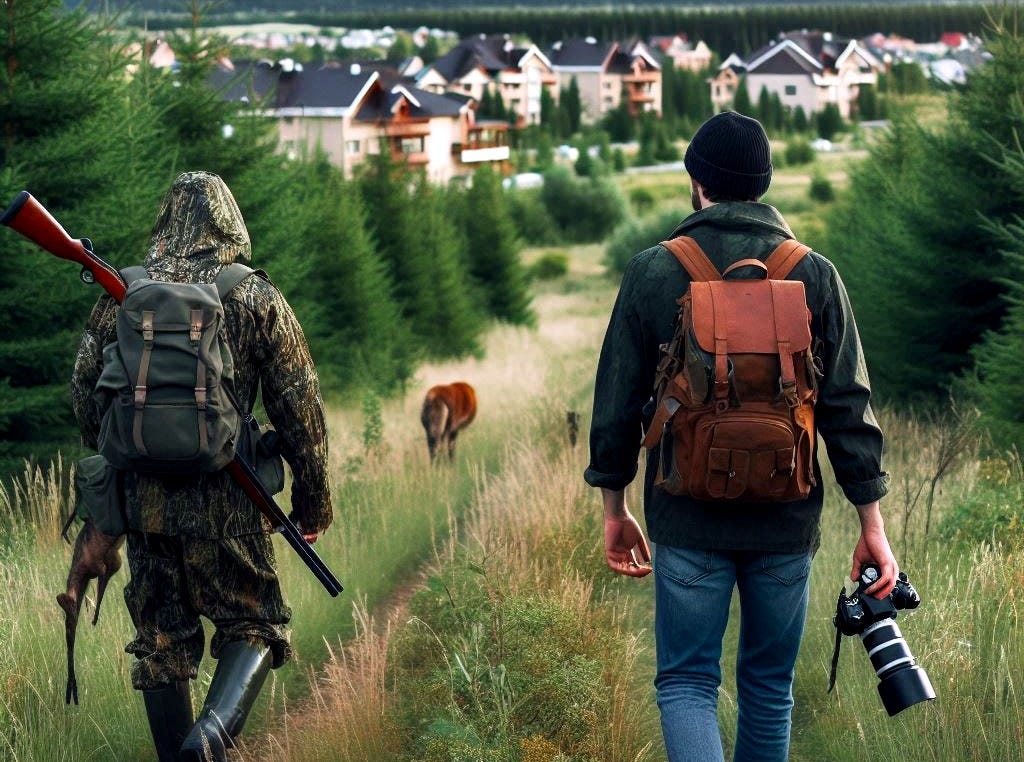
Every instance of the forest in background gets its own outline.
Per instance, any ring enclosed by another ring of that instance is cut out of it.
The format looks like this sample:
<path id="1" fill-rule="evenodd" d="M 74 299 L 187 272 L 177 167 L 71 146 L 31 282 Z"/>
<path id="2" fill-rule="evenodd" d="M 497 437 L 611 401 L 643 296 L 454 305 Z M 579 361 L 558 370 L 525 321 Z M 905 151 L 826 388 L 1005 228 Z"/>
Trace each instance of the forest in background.
<path id="1" fill-rule="evenodd" d="M 923 42 L 937 41 L 943 32 L 983 33 L 994 11 L 994 6 L 968 2 L 946 3 L 833 2 L 800 4 L 660 4 L 599 5 L 588 7 L 574 5 L 451 7 L 384 6 L 367 2 L 366 6 L 349 8 L 342 4 L 285 12 L 253 11 L 250 5 L 231 12 L 231 1 L 209 8 L 205 24 L 283 21 L 329 27 L 414 29 L 423 26 L 453 31 L 460 35 L 506 33 L 526 37 L 543 48 L 561 39 L 590 36 L 607 41 L 647 40 L 651 35 L 686 33 L 691 41 L 702 40 L 723 59 L 733 51 L 743 55 L 764 45 L 781 31 L 807 28 L 827 30 L 844 37 L 859 38 L 878 32 L 892 33 Z M 118 19 L 123 23 L 152 30 L 179 28 L 188 23 L 187 2 L 179 0 L 164 5 L 177 11 L 157 13 L 134 4 L 125 6 Z"/>

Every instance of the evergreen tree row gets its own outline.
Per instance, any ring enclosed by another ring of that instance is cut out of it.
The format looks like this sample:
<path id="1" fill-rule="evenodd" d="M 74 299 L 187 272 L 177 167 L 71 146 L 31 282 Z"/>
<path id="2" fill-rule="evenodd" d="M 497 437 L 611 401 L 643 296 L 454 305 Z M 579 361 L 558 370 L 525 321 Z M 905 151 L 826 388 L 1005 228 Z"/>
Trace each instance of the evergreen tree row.
<path id="1" fill-rule="evenodd" d="M 1024 163 L 1020 140 L 1024 125 L 1024 40 L 1013 17 L 998 26 L 987 46 L 994 59 L 971 75 L 965 88 L 949 97 L 949 121 L 934 129 L 925 129 L 909 118 L 897 118 L 865 162 L 852 173 L 849 191 L 840 199 L 827 220 L 828 254 L 837 264 L 851 294 L 876 391 L 887 401 L 940 400 L 951 390 L 976 402 L 1002 445 L 1024 443 L 1024 407 L 1021 396 L 1020 371 L 1024 369 L 1021 270 L 1024 251 L 1020 212 L 1024 198 Z"/>
<path id="2" fill-rule="evenodd" d="M 142 262 L 161 197 L 179 172 L 201 168 L 223 176 L 238 201 L 253 243 L 253 265 L 267 270 L 294 307 L 304 327 L 327 393 L 371 385 L 382 394 L 401 386 L 423 360 L 481 352 L 483 332 L 491 319 L 528 324 L 532 321 L 526 271 L 519 263 L 517 238 L 496 174 L 481 171 L 470 189 L 437 189 L 389 161 L 387 150 L 358 180 L 345 180 L 323 157 L 291 162 L 276 152 L 276 126 L 269 120 L 246 115 L 207 87 L 208 70 L 223 45 L 192 30 L 171 41 L 183 66 L 177 74 L 142 67 L 127 77 L 124 53 L 98 21 L 55 0 L 8 0 L 0 25 L 0 147 L 0 206 L 28 188 L 74 236 L 90 236 L 98 253 L 118 268 Z M 7 328 L 0 344 L 0 474 L 28 455 L 46 458 L 72 449 L 77 438 L 67 386 L 82 328 L 99 291 L 79 283 L 74 266 L 48 255 L 13 232 L 0 229 L 0 322 Z"/>
<path id="3" fill-rule="evenodd" d="M 876 32 L 895 33 L 922 41 L 936 41 L 943 32 L 952 31 L 980 34 L 987 27 L 992 8 L 977 2 L 946 3 L 942 2 L 896 3 L 865 2 L 787 3 L 686 3 L 642 2 L 619 6 L 596 2 L 581 12 L 586 3 L 553 7 L 540 1 L 501 7 L 436 7 L 436 3 L 406 3 L 399 9 L 382 6 L 361 7 L 354 0 L 337 12 L 297 7 L 279 20 L 323 26 L 416 28 L 421 25 L 452 30 L 464 36 L 502 32 L 525 35 L 542 47 L 561 39 L 591 35 L 603 40 L 626 40 L 685 31 L 692 40 L 703 40 L 723 58 L 733 51 L 744 55 L 774 39 L 780 31 L 814 27 L 850 37 L 862 37 Z M 183 23 L 179 14 L 159 16 L 143 9 L 130 11 L 125 19 L 152 29 L 177 27 Z M 267 20 L 267 14 L 255 15 L 239 1 L 234 8 L 229 2 L 218 7 L 222 23 L 238 23 L 244 19 Z M 172 0 L 168 0 L 160 7 L 165 11 L 180 10 Z"/>

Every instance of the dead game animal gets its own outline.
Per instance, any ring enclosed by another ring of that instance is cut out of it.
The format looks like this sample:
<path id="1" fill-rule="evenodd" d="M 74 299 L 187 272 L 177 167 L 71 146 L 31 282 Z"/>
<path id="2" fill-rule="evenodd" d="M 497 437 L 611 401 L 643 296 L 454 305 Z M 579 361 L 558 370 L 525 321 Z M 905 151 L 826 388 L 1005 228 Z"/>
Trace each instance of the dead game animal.
<path id="1" fill-rule="evenodd" d="M 97 579 L 97 592 L 92 625 L 97 623 L 101 605 L 110 577 L 120 569 L 122 562 L 120 551 L 125 539 L 125 535 L 108 535 L 99 530 L 91 521 L 86 520 L 76 538 L 65 592 L 57 596 L 56 600 L 65 613 L 65 627 L 68 673 L 65 697 L 66 704 L 79 703 L 74 661 L 75 636 L 81 607 L 90 580 Z M 73 518 L 73 513 L 61 532 L 66 541 L 70 542 L 67 532 Z"/>
<path id="2" fill-rule="evenodd" d="M 434 386 L 427 391 L 421 412 L 421 421 L 425 431 L 431 460 L 435 459 L 439 447 L 446 449 L 450 460 L 454 458 L 455 446 L 458 434 L 474 420 L 477 408 L 476 392 L 470 384 L 463 382 L 456 382 L 451 384 Z"/>

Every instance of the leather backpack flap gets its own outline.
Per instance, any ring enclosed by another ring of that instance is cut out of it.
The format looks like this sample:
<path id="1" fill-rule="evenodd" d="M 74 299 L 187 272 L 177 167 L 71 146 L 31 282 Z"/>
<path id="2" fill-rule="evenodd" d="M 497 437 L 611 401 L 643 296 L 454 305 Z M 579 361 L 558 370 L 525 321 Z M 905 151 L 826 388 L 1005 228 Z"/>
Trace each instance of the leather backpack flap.
<path id="1" fill-rule="evenodd" d="M 729 353 L 750 353 L 773 354 L 778 353 L 778 340 L 785 337 L 793 354 L 808 350 L 811 343 L 810 323 L 803 282 L 797 281 L 740 280 L 691 283 L 691 292 L 693 301 L 692 320 L 695 338 L 702 349 L 710 353 L 715 353 L 716 335 L 726 340 Z M 718 321 L 725 325 L 716 325 L 716 315 Z"/>

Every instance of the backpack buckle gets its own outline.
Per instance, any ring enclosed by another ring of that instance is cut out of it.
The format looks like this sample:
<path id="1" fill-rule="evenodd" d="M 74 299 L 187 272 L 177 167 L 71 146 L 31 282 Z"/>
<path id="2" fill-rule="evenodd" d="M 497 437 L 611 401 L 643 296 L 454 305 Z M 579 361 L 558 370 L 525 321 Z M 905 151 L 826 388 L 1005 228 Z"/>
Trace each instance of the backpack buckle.
<path id="1" fill-rule="evenodd" d="M 192 309 L 190 315 L 190 341 L 196 343 L 200 341 L 201 337 L 201 333 L 203 326 L 203 314 L 201 309 Z"/>
<path id="2" fill-rule="evenodd" d="M 796 381 L 788 382 L 784 382 L 780 377 L 779 382 L 779 394 L 777 399 L 784 400 L 789 408 L 794 409 L 799 406 L 799 399 Z"/>
<path id="3" fill-rule="evenodd" d="M 134 390 L 134 405 L 135 409 L 140 410 L 144 408 L 148 389 L 146 386 L 136 386 Z"/>
<path id="4" fill-rule="evenodd" d="M 142 314 L 141 324 L 143 341 L 148 344 L 152 344 L 154 340 L 154 311 L 143 311 Z"/>

